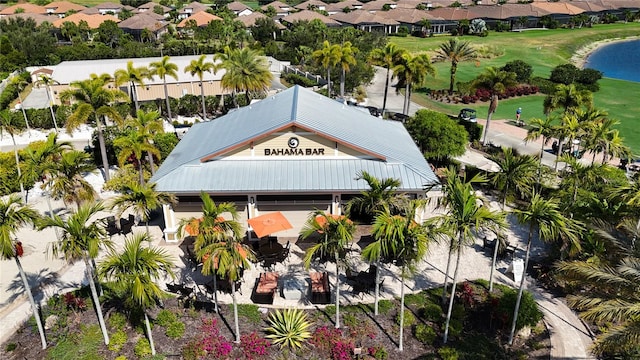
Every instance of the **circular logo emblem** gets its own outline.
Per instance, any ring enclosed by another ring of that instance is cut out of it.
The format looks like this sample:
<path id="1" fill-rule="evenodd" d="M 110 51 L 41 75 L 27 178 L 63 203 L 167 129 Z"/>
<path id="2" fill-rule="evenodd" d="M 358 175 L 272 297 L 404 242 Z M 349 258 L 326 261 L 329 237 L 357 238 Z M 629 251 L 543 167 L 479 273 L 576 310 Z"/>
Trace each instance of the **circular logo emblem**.
<path id="1" fill-rule="evenodd" d="M 297 148 L 299 144 L 299 139 L 296 137 L 291 137 L 288 141 L 288 146 L 291 148 Z"/>

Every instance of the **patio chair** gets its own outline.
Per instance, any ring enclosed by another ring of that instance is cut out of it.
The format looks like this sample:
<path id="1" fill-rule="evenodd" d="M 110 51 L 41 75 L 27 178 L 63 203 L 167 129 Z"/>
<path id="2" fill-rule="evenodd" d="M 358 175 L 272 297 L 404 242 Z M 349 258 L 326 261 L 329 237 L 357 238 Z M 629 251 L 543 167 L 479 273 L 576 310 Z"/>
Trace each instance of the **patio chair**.
<path id="1" fill-rule="evenodd" d="M 121 233 L 120 232 L 120 228 L 118 228 L 116 221 L 114 216 L 110 216 L 106 218 L 106 225 L 105 229 L 110 237 L 115 234 Z"/>
<path id="2" fill-rule="evenodd" d="M 278 284 L 278 274 L 274 272 L 267 272 L 265 273 L 261 273 L 258 279 L 256 279 L 256 283 L 252 292 L 251 299 L 254 303 L 263 304 L 273 304 L 274 298 L 277 290 Z"/>
<path id="3" fill-rule="evenodd" d="M 311 272 L 309 276 L 311 280 L 310 283 L 311 303 L 316 304 L 327 304 L 331 302 L 331 297 L 329 281 L 327 272 Z"/>
<path id="4" fill-rule="evenodd" d="M 287 241 L 287 243 L 283 250 L 277 257 L 277 262 L 285 262 L 288 258 L 290 251 L 290 245 L 291 245 L 289 241 Z"/>
<path id="5" fill-rule="evenodd" d="M 130 215 L 128 219 L 121 218 L 120 221 L 120 230 L 123 235 L 125 235 L 131 232 L 132 231 L 133 221 L 131 221 L 132 215 Z"/>

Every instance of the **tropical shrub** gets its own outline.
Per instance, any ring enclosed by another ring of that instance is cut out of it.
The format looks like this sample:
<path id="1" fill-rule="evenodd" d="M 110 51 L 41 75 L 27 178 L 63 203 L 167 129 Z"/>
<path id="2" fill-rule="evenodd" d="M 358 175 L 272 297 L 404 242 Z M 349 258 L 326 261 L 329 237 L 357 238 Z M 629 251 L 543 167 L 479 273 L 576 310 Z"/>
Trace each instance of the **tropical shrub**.
<path id="1" fill-rule="evenodd" d="M 385 300 L 379 300 L 378 305 L 378 307 L 379 313 L 384 315 L 389 313 L 388 312 L 393 308 L 393 303 L 389 300 L 383 299 Z"/>
<path id="2" fill-rule="evenodd" d="M 196 360 L 206 356 L 216 359 L 226 359 L 233 349 L 232 344 L 221 335 L 217 325 L 217 321 L 214 317 L 210 319 L 203 319 L 199 329 L 198 336 L 196 336 L 183 347 L 182 351 L 182 355 L 185 360 Z"/>
<path id="3" fill-rule="evenodd" d="M 424 324 L 418 324 L 415 329 L 414 334 L 417 340 L 421 342 L 426 345 L 433 345 L 437 335 L 434 329 L 428 325 Z"/>
<path id="4" fill-rule="evenodd" d="M 161 133 L 154 135 L 153 139 L 155 147 L 160 151 L 160 158 L 158 162 L 159 166 L 165 158 L 166 159 L 170 153 L 175 147 L 179 141 L 178 137 L 173 133 Z"/>
<path id="5" fill-rule="evenodd" d="M 426 158 L 439 160 L 464 154 L 468 135 L 464 127 L 457 124 L 456 121 L 451 119 L 446 115 L 435 111 L 423 109 L 418 111 L 406 124 L 406 128 L 422 151 Z"/>
<path id="6" fill-rule="evenodd" d="M 543 315 L 534 299 L 532 294 L 525 290 L 522 295 L 520 306 L 518 313 L 518 318 L 516 324 L 516 330 L 519 330 L 526 326 L 533 327 L 542 319 Z M 513 313 L 517 297 L 517 289 L 505 289 L 499 300 L 498 311 L 501 315 L 506 316 L 507 324 L 511 324 L 513 319 Z"/>
<path id="7" fill-rule="evenodd" d="M 110 341 L 108 347 L 109 350 L 115 352 L 119 352 L 127 341 L 128 337 L 126 332 L 122 330 L 119 330 L 114 333 L 110 335 Z"/>
<path id="8" fill-rule="evenodd" d="M 283 76 L 283 77 L 285 81 L 293 85 L 299 85 L 305 87 L 309 87 L 316 86 L 318 82 L 308 79 L 307 77 L 293 73 L 288 73 Z"/>
<path id="9" fill-rule="evenodd" d="M 134 352 L 136 356 L 140 357 L 145 357 L 151 355 L 151 349 L 150 344 L 147 338 L 145 337 L 141 337 L 137 342 L 134 348 Z"/>
<path id="10" fill-rule="evenodd" d="M 441 306 L 436 304 L 427 304 L 427 305 L 420 309 L 420 316 L 426 320 L 428 321 L 437 322 L 441 320 L 442 320 L 443 312 Z"/>
<path id="11" fill-rule="evenodd" d="M 183 322 L 179 321 L 175 321 L 170 323 L 166 328 L 165 334 L 170 338 L 174 339 L 178 339 L 183 337 L 185 330 L 185 325 Z"/>
<path id="12" fill-rule="evenodd" d="M 108 321 L 109 326 L 114 330 L 123 330 L 127 323 L 127 319 L 125 315 L 116 311 L 109 316 Z"/>
<path id="13" fill-rule="evenodd" d="M 246 359 L 252 359 L 255 357 L 262 357 L 268 354 L 270 346 L 269 341 L 265 339 L 260 337 L 256 332 L 253 332 L 249 334 L 243 334 L 241 337 L 241 342 L 240 342 L 243 353 Z"/>
<path id="14" fill-rule="evenodd" d="M 443 347 L 438 350 L 438 355 L 444 360 L 458 360 L 459 356 L 458 352 L 456 349 L 448 347 Z"/>
<path id="15" fill-rule="evenodd" d="M 522 60 L 515 60 L 506 63 L 500 70 L 508 72 L 512 72 L 516 74 L 516 80 L 520 83 L 527 83 L 530 79 L 533 72 L 533 69 L 531 65 Z"/>
<path id="16" fill-rule="evenodd" d="M 408 328 L 406 327 L 411 327 L 416 321 L 415 317 L 412 311 L 408 309 L 404 309 L 404 318 L 403 327 Z M 400 325 L 400 313 L 398 313 L 395 318 L 396 324 Z"/>
<path id="17" fill-rule="evenodd" d="M 257 305 L 253 304 L 238 304 L 237 308 L 238 310 L 238 316 L 242 317 L 254 324 L 259 324 L 262 320 L 260 311 Z"/>
<path id="18" fill-rule="evenodd" d="M 177 321 L 177 317 L 176 314 L 168 310 L 164 309 L 158 313 L 158 314 L 155 320 L 155 323 L 161 326 L 166 327 L 167 327 L 172 323 Z"/>
<path id="19" fill-rule="evenodd" d="M 384 360 L 388 359 L 388 353 L 386 349 L 382 346 L 378 345 L 373 347 L 369 347 L 367 350 L 369 355 L 374 357 L 377 360 Z"/>
<path id="20" fill-rule="evenodd" d="M 298 309 L 284 309 L 283 311 L 277 310 L 269 315 L 269 327 L 265 329 L 269 334 L 267 338 L 271 339 L 274 344 L 279 344 L 281 348 L 300 348 L 306 340 L 310 338 L 311 334 L 308 330 L 310 325 L 305 312 Z"/>

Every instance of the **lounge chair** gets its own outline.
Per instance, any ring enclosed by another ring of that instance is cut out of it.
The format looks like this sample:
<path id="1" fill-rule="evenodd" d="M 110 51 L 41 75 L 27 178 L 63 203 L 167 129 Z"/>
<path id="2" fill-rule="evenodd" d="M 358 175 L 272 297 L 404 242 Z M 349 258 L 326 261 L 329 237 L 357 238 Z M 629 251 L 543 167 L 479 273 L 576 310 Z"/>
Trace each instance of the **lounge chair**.
<path id="1" fill-rule="evenodd" d="M 278 274 L 274 272 L 267 272 L 265 273 L 261 273 L 259 278 L 257 280 L 253 291 L 251 296 L 251 300 L 255 303 L 262 304 L 273 304 L 274 298 L 277 290 L 278 284 Z"/>
<path id="2" fill-rule="evenodd" d="M 311 303 L 316 304 L 327 304 L 331 302 L 331 297 L 329 281 L 327 272 L 311 272 L 310 275 L 311 282 L 310 280 Z"/>

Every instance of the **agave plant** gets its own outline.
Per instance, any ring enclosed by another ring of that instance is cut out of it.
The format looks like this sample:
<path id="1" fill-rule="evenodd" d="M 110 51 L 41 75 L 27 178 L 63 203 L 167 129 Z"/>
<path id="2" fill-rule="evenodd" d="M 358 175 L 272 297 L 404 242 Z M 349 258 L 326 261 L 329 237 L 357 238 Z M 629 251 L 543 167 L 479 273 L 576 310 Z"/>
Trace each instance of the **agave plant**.
<path id="1" fill-rule="evenodd" d="M 290 348 L 301 348 L 306 339 L 310 338 L 311 334 L 308 330 L 310 325 L 304 312 L 298 309 L 284 309 L 283 311 L 277 310 L 271 313 L 269 321 L 270 326 L 265 330 L 270 334 L 265 337 L 272 339 L 274 344 L 279 344 L 281 348 L 287 347 Z"/>

